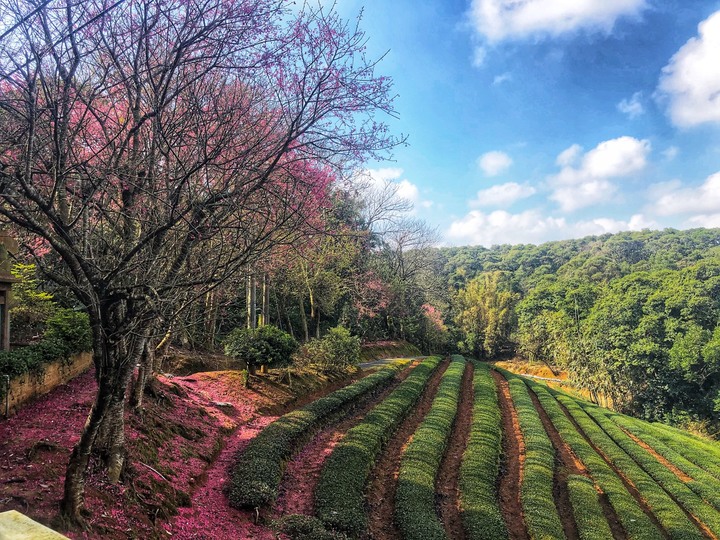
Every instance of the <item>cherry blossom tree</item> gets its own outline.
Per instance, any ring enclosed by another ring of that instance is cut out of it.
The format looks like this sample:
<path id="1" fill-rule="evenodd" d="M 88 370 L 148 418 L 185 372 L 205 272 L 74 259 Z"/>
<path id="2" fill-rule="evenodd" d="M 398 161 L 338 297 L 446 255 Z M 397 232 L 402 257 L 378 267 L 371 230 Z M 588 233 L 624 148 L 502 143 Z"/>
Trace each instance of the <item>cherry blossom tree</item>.
<path id="1" fill-rule="evenodd" d="M 0 47 L 0 216 L 41 241 L 24 245 L 50 279 L 72 291 L 88 312 L 92 326 L 97 395 L 67 468 L 62 513 L 71 520 L 81 521 L 85 475 L 92 454 L 102 456 L 111 481 L 118 481 L 125 462 L 123 410 L 134 367 L 146 348 L 149 334 L 168 326 L 189 297 L 199 297 L 248 266 L 275 246 L 291 242 L 314 221 L 334 171 L 350 168 L 369 157 L 383 159 L 400 140 L 390 135 L 377 114 L 393 114 L 389 79 L 375 75 L 375 63 L 365 56 L 365 37 L 359 27 L 320 7 L 293 8 L 284 0 L 20 0 L 0 5 L 0 18 L 7 26 Z"/>

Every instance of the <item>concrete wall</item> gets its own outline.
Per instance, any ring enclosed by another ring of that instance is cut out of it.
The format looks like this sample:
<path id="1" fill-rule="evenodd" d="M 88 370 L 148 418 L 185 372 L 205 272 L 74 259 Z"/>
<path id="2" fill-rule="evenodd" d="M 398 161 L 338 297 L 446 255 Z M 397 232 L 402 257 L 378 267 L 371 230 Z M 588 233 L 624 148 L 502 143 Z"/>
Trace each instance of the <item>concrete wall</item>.
<path id="1" fill-rule="evenodd" d="M 58 386 L 66 383 L 87 370 L 92 364 L 92 353 L 84 352 L 72 356 L 67 360 L 59 360 L 52 363 L 46 364 L 41 374 L 27 373 L 10 380 L 9 403 L 10 416 L 26 402 L 49 392 Z M 5 395 L 0 401 L 0 416 L 5 414 Z M 0 381 L 3 386 L 5 381 Z"/>

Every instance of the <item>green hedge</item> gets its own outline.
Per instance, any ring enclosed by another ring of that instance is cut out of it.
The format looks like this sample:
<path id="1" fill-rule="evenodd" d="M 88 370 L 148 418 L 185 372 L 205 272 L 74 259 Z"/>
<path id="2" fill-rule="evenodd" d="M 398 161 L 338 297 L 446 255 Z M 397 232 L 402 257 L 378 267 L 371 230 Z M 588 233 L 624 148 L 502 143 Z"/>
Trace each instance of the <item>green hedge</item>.
<path id="1" fill-rule="evenodd" d="M 42 340 L 36 344 L 7 351 L 0 351 L 0 374 L 8 375 L 12 378 L 28 372 L 41 372 L 45 365 L 60 359 L 65 359 L 74 354 L 91 350 L 92 346 L 92 337 L 87 314 L 70 310 L 64 309 L 59 311 L 47 320 L 45 332 Z"/>
<path id="2" fill-rule="evenodd" d="M 701 439 L 681 430 L 663 424 L 655 423 L 646 423 L 644 428 L 658 440 L 663 442 L 693 463 L 713 475 L 716 479 L 720 479 L 720 457 L 717 453 L 720 449 L 720 444 Z"/>
<path id="3" fill-rule="evenodd" d="M 555 450 L 545 430 L 539 415 L 530 397 L 528 389 L 522 379 L 502 370 L 509 383 L 511 396 L 516 410 L 525 446 L 525 459 L 521 490 L 521 500 L 528 532 L 531 539 L 564 538 L 564 531 L 554 502 L 553 491 L 553 481 L 555 461 Z"/>
<path id="4" fill-rule="evenodd" d="M 424 361 L 381 403 L 372 410 L 361 423 L 349 430 L 325 462 L 315 493 L 315 506 L 317 516 L 329 527 L 354 535 L 361 535 L 366 528 L 367 518 L 365 514 L 365 489 L 368 478 L 378 456 L 396 428 L 421 396 L 431 374 L 440 365 L 441 357 L 430 357 Z"/>
<path id="5" fill-rule="evenodd" d="M 684 508 L 708 527 L 716 536 L 720 535 L 720 513 L 684 483 L 669 469 L 659 461 L 649 452 L 643 448 L 605 415 L 603 410 L 589 404 L 582 404 L 585 410 L 619 446 L 639 464 L 652 478 L 678 501 Z"/>
<path id="6" fill-rule="evenodd" d="M 466 365 L 464 358 L 458 355 L 454 355 L 450 364 L 443 376 L 430 410 L 415 432 L 402 458 L 399 471 L 394 513 L 395 519 L 403 538 L 407 540 L 446 540 L 447 536 L 435 510 L 435 481 L 452 429 L 458 406 L 462 378 Z"/>
<path id="7" fill-rule="evenodd" d="M 250 442 L 246 449 L 237 456 L 232 472 L 229 499 L 231 505 L 237 508 L 255 508 L 271 504 L 278 496 L 278 488 L 282 478 L 285 463 L 309 433 L 320 426 L 339 410 L 371 391 L 388 385 L 406 362 L 399 362 L 378 371 L 358 381 L 283 416 L 268 426 Z"/>
<path id="8" fill-rule="evenodd" d="M 558 399 L 567 409 L 584 432 L 608 459 L 639 491 L 662 526 L 673 539 L 698 539 L 703 537 L 692 523 L 678 506 L 658 484 L 621 448 L 605 432 L 583 409 L 575 400 L 562 394 L 558 394 Z"/>
<path id="9" fill-rule="evenodd" d="M 607 497 L 627 535 L 630 540 L 656 540 L 662 538 L 661 534 L 634 498 L 627 490 L 621 480 L 614 471 L 592 447 L 565 414 L 560 405 L 546 387 L 530 381 L 525 381 L 535 393 L 544 409 L 563 439 L 575 454 L 583 463 L 594 480 Z M 611 537 L 609 526 L 604 517 L 600 520 L 593 518 L 598 515 L 599 502 L 595 491 L 593 500 L 590 492 L 577 479 L 572 482 L 568 478 L 571 502 L 581 540 L 594 539 L 600 540 Z"/>
<path id="10" fill-rule="evenodd" d="M 607 412 L 606 415 L 617 424 L 641 440 L 691 478 L 686 484 L 701 497 L 713 505 L 716 509 L 720 509 L 720 481 L 704 469 L 652 436 L 647 423 L 613 412 Z M 686 452 L 691 454 L 696 450 L 695 445 L 685 443 Z M 698 454 L 697 460 L 702 462 L 702 457 Z"/>
<path id="11" fill-rule="evenodd" d="M 475 368 L 473 385 L 474 391 L 473 418 L 467 446 L 460 469 L 459 488 L 462 517 L 468 538 L 483 540 L 499 540 L 508 538 L 508 533 L 499 506 L 496 487 L 500 470 L 500 458 L 502 450 L 502 424 L 496 387 L 487 364 L 473 361 Z"/>

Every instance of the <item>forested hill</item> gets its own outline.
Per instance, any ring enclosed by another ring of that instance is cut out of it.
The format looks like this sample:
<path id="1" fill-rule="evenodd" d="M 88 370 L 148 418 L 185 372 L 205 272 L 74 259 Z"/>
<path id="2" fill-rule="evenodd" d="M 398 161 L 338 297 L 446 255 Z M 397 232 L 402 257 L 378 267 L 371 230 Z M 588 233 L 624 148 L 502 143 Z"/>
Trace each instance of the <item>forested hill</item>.
<path id="1" fill-rule="evenodd" d="M 467 352 L 487 357 L 512 349 L 531 360 L 546 362 L 567 370 L 574 382 L 596 396 L 610 397 L 616 408 L 645 418 L 685 425 L 699 423 L 710 431 L 717 429 L 720 402 L 720 229 L 698 229 L 683 231 L 671 230 L 630 232 L 534 245 L 444 248 L 440 250 L 450 290 L 454 290 L 451 316 L 458 330 L 460 346 Z"/>
<path id="2" fill-rule="evenodd" d="M 544 243 L 540 245 L 501 245 L 490 248 L 479 246 L 441 248 L 440 253 L 445 262 L 445 270 L 452 284 L 458 289 L 479 273 L 497 270 L 512 272 L 521 287 L 528 289 L 548 274 L 589 279 L 595 281 L 609 280 L 635 271 L 648 270 L 679 269 L 709 257 L 718 257 L 720 253 L 716 248 L 720 247 L 720 229 L 695 229 L 682 231 L 671 229 L 659 231 L 626 232 Z"/>

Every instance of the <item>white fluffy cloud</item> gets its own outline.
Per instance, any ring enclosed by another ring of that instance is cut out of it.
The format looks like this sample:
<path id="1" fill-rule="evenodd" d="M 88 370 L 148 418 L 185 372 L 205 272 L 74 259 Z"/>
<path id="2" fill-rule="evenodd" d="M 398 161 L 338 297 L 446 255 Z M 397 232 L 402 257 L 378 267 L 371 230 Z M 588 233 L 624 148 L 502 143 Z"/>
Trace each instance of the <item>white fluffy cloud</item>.
<path id="1" fill-rule="evenodd" d="M 528 184 L 520 184 L 512 182 L 496 185 L 487 189 L 478 191 L 476 199 L 470 202 L 470 207 L 506 207 L 510 206 L 517 201 L 531 196 L 536 193 L 536 189 Z"/>
<path id="2" fill-rule="evenodd" d="M 678 126 L 688 127 L 710 122 L 720 122 L 720 61 L 717 54 L 720 49 L 720 10 L 699 24 L 699 35 L 690 39 L 671 59 L 668 65 L 663 70 L 658 89 L 658 97 L 666 102 L 671 120 Z"/>
<path id="3" fill-rule="evenodd" d="M 537 209 L 515 214 L 500 210 L 489 213 L 473 210 L 464 217 L 453 222 L 446 234 L 447 242 L 452 245 L 479 245 L 490 246 L 500 244 L 539 243 L 555 240 L 618 232 L 624 230 L 639 230 L 657 227 L 656 223 L 639 214 L 633 216 L 627 221 L 601 218 L 571 222 L 561 217 L 543 216 Z"/>
<path id="4" fill-rule="evenodd" d="M 720 213 L 720 171 L 710 176 L 700 185 L 696 187 L 684 187 L 678 182 L 659 184 L 652 187 L 650 194 L 652 201 L 652 209 L 659 215 L 663 216 L 689 214 L 696 214 L 698 219 L 702 221 L 707 219 L 708 215 Z"/>
<path id="5" fill-rule="evenodd" d="M 651 147 L 649 140 L 640 140 L 627 136 L 605 141 L 583 155 L 581 147 L 574 145 L 562 152 L 556 161 L 562 170 L 548 180 L 553 192 L 550 198 L 558 203 L 563 211 L 572 211 L 612 199 L 618 188 L 613 180 L 635 174 L 646 167 Z"/>
<path id="6" fill-rule="evenodd" d="M 645 110 L 642 101 L 642 92 L 637 92 L 629 99 L 624 99 L 618 103 L 617 108 L 622 113 L 627 115 L 631 119 L 633 119 L 644 114 Z"/>
<path id="7" fill-rule="evenodd" d="M 545 35 L 555 36 L 580 30 L 585 30 L 609 32 L 613 27 L 617 19 L 623 16 L 635 16 L 647 7 L 647 0 L 604 0 L 600 1 L 586 0 L 472 0 L 470 15 L 471 22 L 479 34 L 491 42 L 530 36 Z"/>
<path id="8" fill-rule="evenodd" d="M 391 168 L 367 169 L 360 173 L 357 180 L 360 184 L 364 184 L 373 189 L 381 189 L 388 183 L 394 183 L 397 187 L 397 197 L 410 202 L 415 207 L 429 208 L 434 205 L 432 201 L 422 199 L 418 186 L 405 178 L 401 178 L 404 172 L 402 168 Z"/>
<path id="9" fill-rule="evenodd" d="M 477 161 L 479 167 L 482 169 L 486 176 L 496 176 L 507 170 L 512 165 L 513 161 L 506 153 L 499 151 L 490 151 L 480 156 Z"/>

